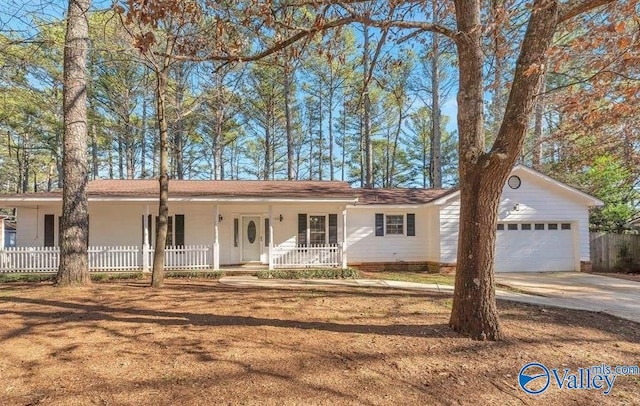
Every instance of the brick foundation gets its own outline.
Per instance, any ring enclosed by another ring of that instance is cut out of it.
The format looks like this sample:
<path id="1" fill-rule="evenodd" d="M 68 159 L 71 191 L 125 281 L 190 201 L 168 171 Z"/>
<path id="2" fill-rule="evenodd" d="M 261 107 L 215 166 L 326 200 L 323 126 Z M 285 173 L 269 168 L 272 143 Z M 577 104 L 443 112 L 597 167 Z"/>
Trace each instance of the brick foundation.
<path id="1" fill-rule="evenodd" d="M 382 271 L 393 272 L 415 272 L 438 273 L 450 274 L 455 272 L 455 264 L 440 263 L 427 261 L 424 262 L 420 261 L 409 262 L 401 261 L 396 262 L 373 262 L 353 263 L 349 263 L 349 266 L 365 272 L 378 272 Z"/>

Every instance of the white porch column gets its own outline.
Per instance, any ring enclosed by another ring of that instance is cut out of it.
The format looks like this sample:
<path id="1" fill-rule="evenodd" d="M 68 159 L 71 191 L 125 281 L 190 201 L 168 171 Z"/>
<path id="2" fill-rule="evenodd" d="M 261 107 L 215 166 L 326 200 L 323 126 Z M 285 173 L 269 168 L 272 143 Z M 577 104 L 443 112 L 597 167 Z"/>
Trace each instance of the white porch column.
<path id="1" fill-rule="evenodd" d="M 269 271 L 274 269 L 273 258 L 273 249 L 274 245 L 273 238 L 273 206 L 269 204 L 269 231 L 268 229 L 269 234 L 268 257 L 268 267 Z"/>
<path id="2" fill-rule="evenodd" d="M 219 209 L 219 205 L 215 205 L 214 229 L 214 239 L 212 257 L 212 266 L 214 270 L 220 269 L 219 256 L 220 249 L 219 248 L 219 218 L 220 214 Z"/>
<path id="3" fill-rule="evenodd" d="M 347 267 L 347 211 L 346 207 L 343 211 L 343 231 L 342 252 L 342 269 L 346 269 Z"/>
<path id="4" fill-rule="evenodd" d="M 143 214 L 143 232 L 142 255 L 142 272 L 149 272 L 149 254 L 150 250 L 149 239 L 150 232 L 148 219 L 149 213 L 149 206 L 147 205 L 144 213 Z"/>

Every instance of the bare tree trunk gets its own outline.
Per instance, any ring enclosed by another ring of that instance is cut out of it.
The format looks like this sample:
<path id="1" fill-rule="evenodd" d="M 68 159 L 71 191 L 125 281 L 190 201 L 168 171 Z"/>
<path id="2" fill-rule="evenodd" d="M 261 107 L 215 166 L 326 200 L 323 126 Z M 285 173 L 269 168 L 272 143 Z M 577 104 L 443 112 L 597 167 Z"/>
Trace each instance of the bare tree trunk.
<path id="1" fill-rule="evenodd" d="M 155 288 L 162 287 L 164 276 L 164 263 L 165 247 L 167 238 L 168 222 L 168 198 L 169 188 L 168 165 L 168 132 L 166 116 L 166 104 L 167 72 L 168 60 L 165 59 L 163 67 L 157 74 L 156 94 L 157 108 L 157 117 L 160 139 L 159 184 L 159 206 L 155 246 L 153 261 L 152 281 L 151 286 Z"/>
<path id="2" fill-rule="evenodd" d="M 98 164 L 98 147 L 96 129 L 95 124 L 91 124 L 91 144 L 92 166 L 92 179 L 98 179 L 99 175 Z"/>
<path id="3" fill-rule="evenodd" d="M 64 80 L 63 99 L 64 121 L 63 162 L 64 179 L 62 216 L 59 235 L 60 241 L 60 259 L 56 282 L 57 286 L 82 285 L 89 285 L 91 282 L 88 270 L 88 206 L 86 190 L 88 180 L 87 173 L 87 86 L 86 63 L 89 43 L 88 20 L 88 11 L 90 7 L 90 0 L 69 0 L 67 24 L 64 52 Z"/>
<path id="4" fill-rule="evenodd" d="M 335 89 L 334 84 L 333 72 L 332 71 L 331 80 L 329 85 L 328 94 L 328 124 L 329 122 L 328 131 L 328 141 L 329 145 L 328 152 L 330 179 L 331 181 L 335 180 L 334 155 L 334 146 L 333 123 L 333 103 Z"/>
<path id="5" fill-rule="evenodd" d="M 178 63 L 176 70 L 176 80 L 177 84 L 176 93 L 176 111 L 175 142 L 174 158 L 175 160 L 177 179 L 184 179 L 184 119 L 183 114 L 184 89 L 185 73 L 183 63 Z"/>
<path id="6" fill-rule="evenodd" d="M 432 38 L 432 52 L 431 67 L 432 72 L 431 79 L 432 101 L 432 134 L 430 146 L 431 152 L 429 170 L 430 168 L 430 179 L 431 187 L 438 188 L 442 187 L 441 141 L 442 137 L 441 130 L 440 90 L 440 75 L 439 77 L 440 50 L 439 35 L 433 33 Z M 438 3 L 437 0 L 432 1 L 434 17 L 434 22 L 436 25 L 439 21 Z"/>
<path id="7" fill-rule="evenodd" d="M 141 134 L 140 138 L 141 148 L 141 158 L 140 156 L 141 164 L 141 178 L 144 179 L 147 177 L 146 168 L 146 156 L 147 150 L 146 152 L 147 118 L 147 98 L 144 94 L 142 104 L 142 111 Z"/>
<path id="8" fill-rule="evenodd" d="M 287 180 L 294 180 L 294 146 L 293 131 L 292 127 L 290 106 L 291 100 L 291 81 L 290 62 L 289 57 L 285 57 L 284 68 L 284 90 L 283 88 L 284 96 L 285 118 L 285 124 L 287 144 Z"/>
<path id="9" fill-rule="evenodd" d="M 364 76 L 363 81 L 363 101 L 364 105 L 363 126 L 363 131 L 365 155 L 365 162 L 366 166 L 365 171 L 365 183 L 364 187 L 369 188 L 373 188 L 373 151 L 370 130 L 370 110 L 371 106 L 368 88 L 367 77 L 369 70 L 369 43 L 368 26 L 365 24 L 364 29 L 363 65 Z"/>

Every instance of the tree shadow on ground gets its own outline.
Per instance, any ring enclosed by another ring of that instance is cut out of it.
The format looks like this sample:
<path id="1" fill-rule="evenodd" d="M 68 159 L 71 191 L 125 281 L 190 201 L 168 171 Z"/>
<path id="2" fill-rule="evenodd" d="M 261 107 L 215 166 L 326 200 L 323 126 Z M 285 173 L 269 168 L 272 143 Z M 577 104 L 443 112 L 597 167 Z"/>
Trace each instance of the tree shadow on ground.
<path id="1" fill-rule="evenodd" d="M 229 326 L 270 327 L 300 329 L 317 330 L 340 333 L 386 335 L 416 337 L 463 337 L 450 330 L 447 324 L 443 323 L 414 325 L 408 324 L 390 324 L 382 325 L 326 322 L 226 315 L 141 309 L 118 308 L 100 304 L 85 304 L 53 300 L 24 298 L 25 297 L 0 297 L 0 303 L 6 303 L 36 305 L 50 307 L 52 311 L 43 311 L 16 309 L 0 309 L 0 315 L 18 315 L 29 320 L 38 320 L 37 324 L 74 322 L 79 321 L 111 321 L 135 324 L 155 324 L 163 326 L 195 326 L 214 327 Z M 5 335 L 1 339 L 6 340 L 26 333 L 25 328 Z"/>

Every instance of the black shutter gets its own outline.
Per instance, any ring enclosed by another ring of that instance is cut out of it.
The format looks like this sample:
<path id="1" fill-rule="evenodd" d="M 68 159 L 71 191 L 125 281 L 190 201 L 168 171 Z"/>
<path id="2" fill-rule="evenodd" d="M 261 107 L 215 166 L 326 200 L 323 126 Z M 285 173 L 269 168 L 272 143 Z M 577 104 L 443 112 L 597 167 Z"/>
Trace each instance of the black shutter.
<path id="1" fill-rule="evenodd" d="M 376 213 L 375 216 L 375 236 L 384 236 L 384 214 L 380 213 Z"/>
<path id="2" fill-rule="evenodd" d="M 337 234 L 337 214 L 329 214 L 329 244 L 332 245 L 337 245 L 338 241 Z"/>
<path id="3" fill-rule="evenodd" d="M 298 246 L 306 246 L 307 244 L 307 214 L 298 214 Z"/>
<path id="4" fill-rule="evenodd" d="M 265 247 L 268 247 L 270 243 L 270 222 L 269 218 L 265 218 L 265 224 L 264 228 L 265 236 L 264 242 L 265 240 Z"/>
<path id="5" fill-rule="evenodd" d="M 415 214 L 411 213 L 407 214 L 407 236 L 415 236 Z"/>
<path id="6" fill-rule="evenodd" d="M 180 215 L 176 214 L 175 217 L 175 245 L 178 246 L 184 247 L 185 243 L 185 222 L 184 215 Z"/>
<path id="7" fill-rule="evenodd" d="M 167 231 L 166 242 L 165 247 L 169 247 L 174 245 L 173 230 L 173 218 L 172 216 L 168 216 L 167 221 Z"/>
<path id="8" fill-rule="evenodd" d="M 55 242 L 54 234 L 55 222 L 55 216 L 51 214 L 45 214 L 44 219 L 44 247 L 53 247 Z"/>
<path id="9" fill-rule="evenodd" d="M 234 219 L 234 224 L 233 228 L 234 234 L 234 247 L 238 247 L 239 243 L 238 244 L 239 226 L 239 219 L 235 218 Z"/>
<path id="10" fill-rule="evenodd" d="M 152 225 L 152 216 L 153 215 L 149 214 L 147 219 L 148 235 L 148 245 L 151 246 L 152 244 L 152 236 L 153 232 Z"/>

